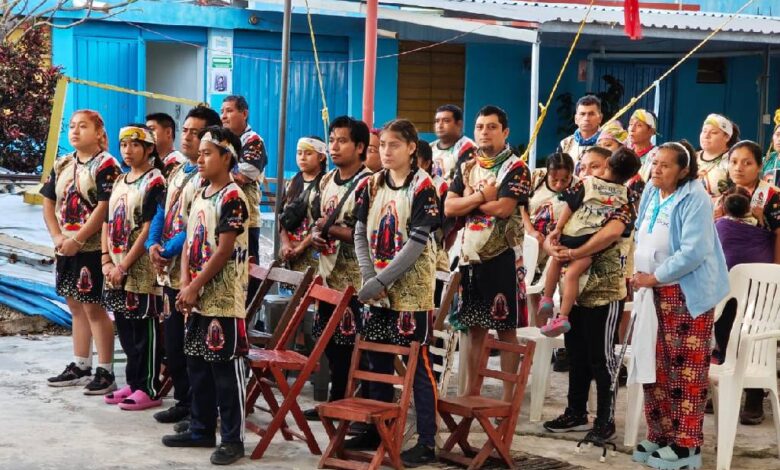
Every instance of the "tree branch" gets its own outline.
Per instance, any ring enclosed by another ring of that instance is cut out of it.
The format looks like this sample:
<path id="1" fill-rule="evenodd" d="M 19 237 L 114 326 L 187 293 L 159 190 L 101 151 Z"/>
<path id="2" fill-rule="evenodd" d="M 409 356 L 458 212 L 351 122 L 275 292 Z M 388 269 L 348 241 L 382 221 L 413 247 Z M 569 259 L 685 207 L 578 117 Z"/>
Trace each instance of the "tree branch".
<path id="1" fill-rule="evenodd" d="M 105 19 L 113 17 L 128 11 L 128 7 L 137 0 L 128 0 L 117 3 L 106 4 L 100 8 L 95 8 L 95 0 L 86 0 L 84 7 L 73 7 L 65 6 L 66 0 L 58 0 L 54 6 L 38 11 L 47 1 L 42 0 L 30 10 L 26 10 L 29 0 L 7 0 L 9 1 L 3 5 L 3 14 L 0 26 L 3 42 L 11 42 L 11 33 L 20 28 L 20 25 L 27 24 L 20 35 L 12 42 L 17 43 L 31 30 L 43 27 L 48 27 L 54 29 L 67 29 L 75 27 L 93 18 L 91 13 L 98 12 L 104 14 L 98 19 Z M 55 15 L 59 12 L 75 12 L 83 10 L 84 16 L 71 23 L 62 25 L 54 23 Z M 24 1 L 24 8 L 16 11 L 25 12 L 19 16 L 12 13 L 22 1 Z"/>

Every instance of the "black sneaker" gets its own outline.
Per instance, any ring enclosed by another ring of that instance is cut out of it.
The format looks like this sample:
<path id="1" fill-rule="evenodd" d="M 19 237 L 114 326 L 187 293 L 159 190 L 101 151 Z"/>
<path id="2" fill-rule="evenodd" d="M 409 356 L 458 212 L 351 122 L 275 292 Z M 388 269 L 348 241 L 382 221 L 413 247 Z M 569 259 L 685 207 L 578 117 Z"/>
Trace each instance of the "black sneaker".
<path id="1" fill-rule="evenodd" d="M 553 371 L 558 372 L 568 372 L 570 365 L 568 356 L 565 349 L 562 348 L 555 351 L 555 360 L 553 364 Z"/>
<path id="2" fill-rule="evenodd" d="M 229 465 L 241 459 L 244 455 L 244 446 L 242 442 L 231 442 L 227 443 L 223 442 L 212 454 L 210 458 L 211 463 L 215 465 Z"/>
<path id="3" fill-rule="evenodd" d="M 174 432 L 179 433 L 183 433 L 189 431 L 190 424 L 189 420 L 185 419 L 175 424 L 173 428 Z"/>
<path id="4" fill-rule="evenodd" d="M 160 423 L 177 423 L 189 417 L 190 411 L 189 405 L 177 405 L 156 413 L 153 416 L 156 421 Z"/>
<path id="5" fill-rule="evenodd" d="M 344 443 L 344 450 L 376 450 L 379 446 L 381 442 L 381 438 L 376 431 L 372 430 L 346 440 Z"/>
<path id="6" fill-rule="evenodd" d="M 311 408 L 303 411 L 304 418 L 308 421 L 320 421 L 320 417 L 318 413 L 316 408 Z"/>
<path id="7" fill-rule="evenodd" d="M 55 377 L 51 377 L 47 379 L 48 385 L 54 387 L 62 387 L 84 385 L 90 382 L 90 377 L 92 374 L 91 367 L 84 370 L 76 366 L 75 362 L 71 362 L 62 373 Z"/>
<path id="8" fill-rule="evenodd" d="M 610 421 L 605 423 L 598 420 L 594 421 L 593 429 L 585 436 L 585 441 L 601 444 L 610 440 L 615 436 L 616 430 L 614 421 Z"/>
<path id="9" fill-rule="evenodd" d="M 84 395 L 105 395 L 117 389 L 117 387 L 114 374 L 101 367 L 97 367 L 93 378 L 91 382 L 85 386 Z"/>
<path id="10" fill-rule="evenodd" d="M 553 420 L 543 423 L 543 427 L 548 431 L 556 433 L 583 431 L 587 431 L 592 429 L 592 427 L 589 423 L 587 414 L 576 415 L 567 408 L 564 413 Z"/>
<path id="11" fill-rule="evenodd" d="M 163 445 L 170 447 L 206 447 L 211 448 L 216 446 L 216 440 L 215 436 L 206 436 L 196 437 L 189 431 L 163 436 L 162 441 Z"/>
<path id="12" fill-rule="evenodd" d="M 751 389 L 746 391 L 744 405 L 739 414 L 740 424 L 747 425 L 758 425 L 762 423 L 765 418 L 763 407 L 763 401 L 764 395 L 763 390 L 757 390 Z"/>
<path id="13" fill-rule="evenodd" d="M 352 436 L 357 436 L 367 432 L 373 431 L 375 425 L 361 422 L 354 422 L 350 424 L 350 425 L 346 434 Z"/>
<path id="14" fill-rule="evenodd" d="M 414 447 L 402 452 L 400 456 L 402 461 L 405 466 L 412 468 L 419 466 L 436 462 L 435 450 L 434 447 L 430 447 L 418 442 Z"/>

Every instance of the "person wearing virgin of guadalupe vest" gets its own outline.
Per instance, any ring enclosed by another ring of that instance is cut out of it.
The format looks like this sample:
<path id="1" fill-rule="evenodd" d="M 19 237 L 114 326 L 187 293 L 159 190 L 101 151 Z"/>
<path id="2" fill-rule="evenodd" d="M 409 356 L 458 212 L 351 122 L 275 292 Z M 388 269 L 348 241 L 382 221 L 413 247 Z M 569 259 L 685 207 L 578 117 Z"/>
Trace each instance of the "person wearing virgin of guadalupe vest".
<path id="1" fill-rule="evenodd" d="M 279 216 L 280 224 L 280 249 L 279 258 L 287 264 L 291 270 L 302 272 L 306 271 L 310 266 L 316 268 L 318 264 L 318 254 L 311 244 L 311 232 L 314 220 L 312 213 L 312 205 L 319 190 L 319 181 L 327 169 L 327 144 L 318 137 L 304 137 L 299 139 L 297 145 L 296 160 L 300 171 L 293 177 L 285 190 L 285 196 L 283 206 Z M 291 221 L 285 217 L 293 213 L 303 205 L 303 212 L 301 219 Z"/>
<path id="2" fill-rule="evenodd" d="M 525 236 L 532 236 L 538 240 L 540 249 L 536 271 L 529 276 L 534 280 L 543 273 L 548 259 L 547 255 L 541 249 L 544 239 L 554 230 L 566 204 L 558 198 L 561 192 L 577 183 L 580 179 L 573 175 L 574 165 L 572 158 L 568 154 L 554 153 L 546 157 L 546 168 L 536 170 L 531 174 L 532 194 L 529 198 L 527 217 L 524 215 Z"/>
<path id="3" fill-rule="evenodd" d="M 473 160 L 461 163 L 445 202 L 446 216 L 466 218 L 461 241 L 461 293 L 458 316 L 459 322 L 468 328 L 473 351 L 481 351 L 488 329 L 496 329 L 502 341 L 517 342 L 515 329 L 526 324 L 525 272 L 521 256 L 515 252 L 522 249 L 524 232 L 520 210 L 521 205 L 526 207 L 531 190 L 529 169 L 505 142 L 509 134 L 508 120 L 505 112 L 494 106 L 486 106 L 479 111 L 475 126 L 475 136 L 480 149 Z M 470 356 L 468 368 L 469 383 L 466 394 L 479 394 L 477 383 L 478 353 Z M 515 355 L 509 355 L 501 362 L 505 373 L 514 370 Z M 511 387 L 504 387 L 504 400 L 510 400 L 512 391 Z"/>
<path id="4" fill-rule="evenodd" d="M 368 126 L 363 122 L 347 116 L 340 116 L 331 122 L 329 129 L 329 153 L 336 168 L 321 178 L 319 195 L 314 200 L 312 213 L 316 221 L 312 230 L 312 242 L 319 255 L 318 274 L 331 289 L 342 290 L 349 286 L 360 286 L 360 272 L 354 248 L 355 202 L 360 186 L 371 173 L 364 165 L 370 134 Z M 354 296 L 349 307 L 325 350 L 330 366 L 330 387 L 329 401 L 344 398 L 355 336 L 360 326 L 362 307 Z M 313 327 L 314 338 L 319 338 L 333 311 L 333 306 L 320 303 L 316 312 Z M 315 409 L 308 409 L 304 413 L 308 419 L 319 419 Z"/>
<path id="5" fill-rule="evenodd" d="M 249 347 L 245 324 L 245 306 L 248 278 L 248 240 L 246 227 L 248 214 L 246 198 L 237 183 L 233 182 L 230 172 L 241 156 L 240 140 L 226 128 L 212 126 L 201 131 L 198 171 L 210 183 L 196 194 L 192 203 L 187 223 L 187 237 L 182 253 L 181 288 L 177 298 L 177 307 L 188 315 L 184 347 L 192 390 L 191 415 L 189 431 L 163 437 L 163 444 L 170 447 L 214 447 L 217 415 L 220 419 L 221 444 L 211 456 L 212 464 L 225 465 L 238 461 L 244 454 L 245 357 Z"/>
<path id="6" fill-rule="evenodd" d="M 187 161 L 187 157 L 183 154 L 174 148 L 175 137 L 176 133 L 176 123 L 171 116 L 165 113 L 160 112 L 146 115 L 146 125 L 151 129 L 155 136 L 157 151 L 163 164 L 162 173 L 167 178 L 170 174 L 172 170 Z"/>
<path id="7" fill-rule="evenodd" d="M 629 140 L 626 146 L 634 151 L 640 159 L 642 165 L 640 169 L 639 174 L 644 182 L 649 182 L 654 157 L 658 150 L 657 146 L 653 144 L 652 139 L 657 133 L 658 119 L 652 112 L 642 109 L 637 109 L 631 116 L 628 127 L 629 135 Z"/>
<path id="8" fill-rule="evenodd" d="M 159 376 L 161 360 L 161 350 L 158 338 L 158 315 L 162 309 L 161 299 L 155 283 L 155 274 L 150 260 L 145 254 L 144 246 L 157 205 L 164 198 L 165 180 L 161 172 L 162 164 L 154 146 L 154 137 L 151 130 L 145 126 L 131 125 L 120 130 L 120 147 L 124 161 L 130 168 L 129 173 L 121 175 L 115 184 L 111 195 L 106 222 L 103 226 L 103 247 L 110 259 L 103 264 L 103 272 L 106 277 L 103 301 L 106 310 L 113 313 L 120 342 L 127 357 L 126 374 L 127 385 L 105 397 L 106 404 L 118 404 L 123 410 L 141 410 L 161 405 Z"/>
<path id="9" fill-rule="evenodd" d="M 577 100 L 575 115 L 574 119 L 577 129 L 571 136 L 567 137 L 561 141 L 557 151 L 568 154 L 575 160 L 575 168 L 578 169 L 578 164 L 584 152 L 589 148 L 596 145 L 600 135 L 599 128 L 603 118 L 601 107 L 601 100 L 597 97 L 593 95 L 587 95 Z"/>
<path id="10" fill-rule="evenodd" d="M 267 155 L 263 139 L 254 131 L 248 123 L 248 116 L 249 110 L 247 101 L 243 96 L 234 95 L 224 98 L 221 109 L 222 124 L 240 139 L 242 151 L 241 156 L 232 171 L 233 178 L 238 183 L 246 197 L 249 211 L 248 231 L 249 247 L 249 256 L 254 259 L 255 264 L 259 262 L 260 213 L 259 206 L 261 197 L 260 186 L 264 181 L 264 171 L 267 164 Z M 260 283 L 258 279 L 250 278 L 246 303 L 248 305 L 259 287 Z"/>
<path id="11" fill-rule="evenodd" d="M 441 177 L 449 185 L 452 181 L 459 163 L 471 159 L 476 148 L 476 144 L 469 138 L 463 135 L 463 112 L 457 105 L 447 104 L 437 108 L 434 125 L 437 138 L 431 145 L 433 156 L 431 174 L 435 177 Z"/>
<path id="12" fill-rule="evenodd" d="M 114 328 L 102 305 L 103 274 L 101 270 L 100 229 L 105 216 L 113 184 L 120 173 L 117 161 L 106 151 L 107 139 L 103 120 L 97 112 L 90 110 L 80 110 L 73 113 L 69 121 L 68 138 L 75 151 L 55 161 L 50 174 L 40 190 L 43 199 L 43 217 L 55 248 L 56 270 L 55 284 L 57 293 L 66 298 L 72 314 L 73 361 L 58 375 L 47 379 L 47 385 L 55 387 L 78 386 L 89 382 L 84 393 L 92 395 L 108 393 L 116 388 L 113 372 Z M 91 344 L 93 339 L 95 344 L 99 362 L 92 382 L 92 359 Z"/>
<path id="13" fill-rule="evenodd" d="M 704 121 L 700 135 L 700 143 L 701 149 L 696 156 L 698 163 L 698 175 L 708 193 L 714 199 L 728 189 L 729 183 L 728 173 L 729 167 L 728 150 L 739 141 L 739 127 L 733 122 L 721 115 L 710 113 Z"/>
<path id="14" fill-rule="evenodd" d="M 220 118 L 216 111 L 203 106 L 198 106 L 190 110 L 185 119 L 181 134 L 181 151 L 186 157 L 186 162 L 174 168 L 167 178 L 167 193 L 164 205 L 158 205 L 157 212 L 151 224 L 149 238 L 145 246 L 156 269 L 158 283 L 163 286 L 164 363 L 173 383 L 175 404 L 166 410 L 155 413 L 154 418 L 160 423 L 175 423 L 188 417 L 190 413 L 191 391 L 186 365 L 186 357 L 184 351 L 185 321 L 184 316 L 175 305 L 180 286 L 180 257 L 186 236 L 186 228 L 190 207 L 195 195 L 204 183 L 197 170 L 198 151 L 200 144 L 199 133 L 208 126 L 219 126 Z"/>
<path id="15" fill-rule="evenodd" d="M 406 346 L 417 340 L 421 345 L 413 384 L 417 414 L 418 445 L 400 454 L 404 464 L 414 466 L 435 461 L 435 382 L 428 350 L 434 305 L 436 245 L 431 235 L 441 222 L 438 200 L 432 180 L 426 171 L 417 167 L 418 132 L 409 120 L 399 119 L 386 124 L 381 135 L 380 146 L 384 169 L 368 178 L 356 205 L 357 223 L 355 231 L 355 245 L 363 281 L 358 299 L 371 306 L 364 319 L 362 337 L 369 341 Z M 367 351 L 372 373 L 393 373 L 395 355 Z M 345 443 L 345 448 L 376 447 L 380 441 L 378 433 L 372 430 Z M 370 382 L 370 399 L 393 402 L 394 390 L 392 385 Z"/>

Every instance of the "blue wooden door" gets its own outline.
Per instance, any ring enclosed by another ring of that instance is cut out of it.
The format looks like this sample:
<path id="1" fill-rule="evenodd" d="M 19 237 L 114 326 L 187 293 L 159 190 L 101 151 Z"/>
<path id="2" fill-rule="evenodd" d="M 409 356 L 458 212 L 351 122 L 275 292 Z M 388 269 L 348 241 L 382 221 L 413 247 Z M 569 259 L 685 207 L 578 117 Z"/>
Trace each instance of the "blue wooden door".
<path id="1" fill-rule="evenodd" d="M 594 92 L 606 91 L 608 84 L 601 78 L 606 75 L 611 75 L 620 81 L 624 87 L 624 93 L 620 106 L 624 106 L 633 97 L 639 94 L 648 87 L 666 71 L 672 65 L 665 63 L 639 63 L 619 61 L 612 62 L 606 61 L 594 61 Z M 661 83 L 661 88 L 659 112 L 659 131 L 661 135 L 657 140 L 657 144 L 670 139 L 673 127 L 674 74 Z M 653 111 L 654 107 L 655 95 L 657 91 L 653 90 L 646 95 L 624 116 L 620 120 L 626 125 L 633 110 L 641 108 Z"/>
<path id="2" fill-rule="evenodd" d="M 281 57 L 279 49 L 234 48 L 234 75 L 233 93 L 245 96 L 249 105 L 249 121 L 255 131 L 261 135 L 266 143 L 269 159 L 266 176 L 276 177 L 278 134 L 279 95 L 281 87 Z M 298 137 L 314 135 L 326 139 L 321 118 L 322 103 L 313 54 L 307 51 L 292 51 L 291 57 L 286 130 L 285 157 L 285 172 L 288 177 L 296 171 L 295 151 Z M 348 113 L 348 73 L 346 52 L 320 52 L 319 57 L 330 118 Z"/>
<path id="3" fill-rule="evenodd" d="M 135 90 L 142 89 L 139 85 L 139 39 L 100 37 L 89 35 L 76 35 L 74 39 L 75 53 L 75 70 L 66 72 L 73 77 L 127 88 Z M 142 119 L 137 96 L 76 84 L 70 84 L 68 100 L 73 104 L 68 109 L 73 110 L 89 108 L 98 111 L 104 119 L 108 136 L 110 153 L 120 159 L 117 138 L 119 129 L 129 123 Z M 63 129 L 64 140 L 67 144 L 67 122 Z"/>

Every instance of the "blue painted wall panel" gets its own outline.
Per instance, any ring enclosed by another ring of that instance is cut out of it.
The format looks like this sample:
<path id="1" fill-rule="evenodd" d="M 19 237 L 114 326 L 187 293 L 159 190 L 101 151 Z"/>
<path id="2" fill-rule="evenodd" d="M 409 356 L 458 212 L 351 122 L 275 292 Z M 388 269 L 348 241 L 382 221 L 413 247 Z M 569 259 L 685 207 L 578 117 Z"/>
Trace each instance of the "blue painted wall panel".
<path id="1" fill-rule="evenodd" d="M 246 97 L 250 107 L 250 124 L 264 138 L 269 156 L 269 164 L 265 175 L 276 177 L 279 98 L 281 66 L 279 49 L 261 49 L 233 48 L 236 53 L 235 62 L 233 91 Z M 295 150 L 298 137 L 308 135 L 325 136 L 320 111 L 322 106 L 318 81 L 312 54 L 307 52 L 291 52 L 291 59 L 285 153 L 285 172 L 290 175 L 298 170 L 295 160 Z M 320 53 L 321 67 L 330 117 L 334 117 L 347 112 L 347 74 L 346 53 L 330 53 Z"/>
<path id="2" fill-rule="evenodd" d="M 620 81 L 624 88 L 624 94 L 620 106 L 625 105 L 631 98 L 640 94 L 667 70 L 673 63 L 639 63 L 635 61 L 594 61 L 594 91 L 599 92 L 606 91 L 610 85 L 602 78 L 606 75 L 614 77 Z M 672 136 L 674 112 L 672 113 L 673 99 L 675 88 L 675 76 L 671 75 L 661 85 L 660 105 L 658 115 L 663 117 L 660 121 L 659 131 L 662 137 L 656 143 L 665 142 L 667 136 Z M 620 119 L 626 129 L 631 114 L 634 110 L 642 108 L 652 111 L 654 109 L 655 95 L 655 89 L 646 95 Z"/>
<path id="3" fill-rule="evenodd" d="M 133 89 L 139 89 L 139 46 L 138 39 L 125 39 L 84 36 L 78 33 L 74 39 L 74 66 L 72 72 L 75 77 Z M 142 120 L 143 109 L 139 108 L 138 100 L 135 96 L 81 85 L 70 84 L 67 100 L 72 103 L 71 110 L 87 108 L 98 111 L 104 118 L 109 140 L 109 150 L 114 156 L 119 156 L 117 138 L 120 128 L 128 123 Z"/>
<path id="4" fill-rule="evenodd" d="M 674 130 L 671 136 L 676 139 L 685 138 L 698 147 L 700 129 L 705 116 L 712 112 L 724 114 L 740 125 L 742 138 L 754 140 L 758 136 L 759 97 L 757 80 L 761 73 L 761 57 L 739 57 L 726 60 L 727 76 L 725 84 L 696 84 L 696 60 L 682 64 L 676 73 L 678 91 L 674 105 Z M 774 104 L 770 100 L 770 108 Z"/>
<path id="5" fill-rule="evenodd" d="M 466 67 L 464 109 L 464 132 L 468 137 L 473 137 L 475 118 L 480 108 L 489 104 L 497 105 L 506 111 L 509 117 L 510 131 L 509 142 L 513 145 L 527 142 L 528 136 L 530 70 L 524 67 L 524 59 L 530 56 L 530 46 L 524 45 L 466 44 Z"/>

